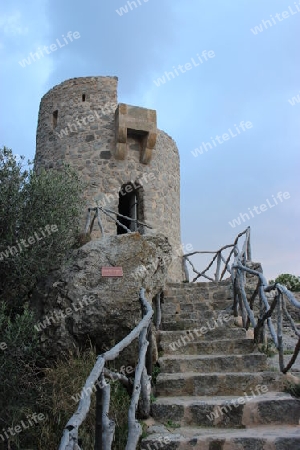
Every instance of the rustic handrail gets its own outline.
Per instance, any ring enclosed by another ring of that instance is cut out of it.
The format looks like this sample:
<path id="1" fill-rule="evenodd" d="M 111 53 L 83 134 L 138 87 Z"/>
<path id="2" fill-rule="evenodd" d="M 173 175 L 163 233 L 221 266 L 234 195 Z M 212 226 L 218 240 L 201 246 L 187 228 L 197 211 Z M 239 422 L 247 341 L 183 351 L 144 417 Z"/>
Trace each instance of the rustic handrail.
<path id="1" fill-rule="evenodd" d="M 141 426 L 136 419 L 136 408 L 142 391 L 142 400 L 143 404 L 150 404 L 150 398 L 143 398 L 146 394 L 150 397 L 149 388 L 145 384 L 150 382 L 150 378 L 147 374 L 145 363 L 146 354 L 148 345 L 147 336 L 147 331 L 150 325 L 154 311 L 144 296 L 145 290 L 141 288 L 139 297 L 142 307 L 143 317 L 139 324 L 121 341 L 110 350 L 98 356 L 95 364 L 86 381 L 81 393 L 81 398 L 77 410 L 66 424 L 60 444 L 59 450 L 80 450 L 78 443 L 78 429 L 85 419 L 90 409 L 92 389 L 100 379 L 102 395 L 102 436 L 99 444 L 99 450 L 106 450 L 110 450 L 115 428 L 114 423 L 108 417 L 110 397 L 110 384 L 105 382 L 105 362 L 113 360 L 119 356 L 120 352 L 130 345 L 137 338 L 139 338 L 139 361 L 135 373 L 132 398 L 128 415 L 128 437 L 126 450 L 136 450 L 137 443 L 142 432 Z"/>
<path id="2" fill-rule="evenodd" d="M 96 218 L 100 229 L 102 236 L 104 235 L 104 230 L 100 214 L 100 211 L 107 217 L 118 225 L 122 228 L 128 233 L 132 233 L 133 231 L 129 229 L 117 219 L 119 218 L 123 218 L 137 224 L 138 226 L 142 226 L 151 229 L 153 228 L 149 225 L 136 219 L 123 215 L 117 212 L 110 209 L 99 206 L 92 208 L 88 208 L 88 212 L 85 229 L 85 233 L 91 233 L 93 229 L 95 220 Z M 92 218 L 92 212 L 94 212 L 94 216 Z M 114 216 L 115 214 L 116 218 Z"/>
<path id="3" fill-rule="evenodd" d="M 240 281 L 234 286 L 237 290 L 236 294 L 241 296 L 246 312 L 246 321 L 243 317 L 243 325 L 247 330 L 250 321 L 254 329 L 254 338 L 257 344 L 262 344 L 265 340 L 265 324 L 266 322 L 271 336 L 279 355 L 279 368 L 282 373 L 287 373 L 292 367 L 295 362 L 300 351 L 300 331 L 297 327 L 293 319 L 287 310 L 286 299 L 295 307 L 300 309 L 300 304 L 286 287 L 278 283 L 271 285 L 268 284 L 262 273 L 244 266 L 238 262 L 231 268 L 236 271 L 236 277 Z M 284 367 L 283 331 L 283 319 L 284 315 L 298 338 L 298 342 L 295 347 L 292 357 L 287 365 Z M 251 299 L 251 306 L 249 303 L 245 291 L 245 282 L 242 276 L 243 271 L 257 276 L 258 280 L 258 289 L 256 289 Z M 255 297 L 259 297 L 261 307 L 258 319 L 254 318 L 253 308 Z M 265 292 L 275 291 L 275 298 L 270 306 Z M 272 320 L 272 316 L 276 316 L 276 330 Z"/>
<path id="4" fill-rule="evenodd" d="M 191 265 L 193 271 L 196 275 L 192 281 L 194 282 L 202 276 L 210 281 L 218 282 L 222 280 L 227 271 L 230 275 L 234 293 L 233 312 L 236 317 L 241 313 L 244 328 L 248 329 L 251 324 L 254 331 L 254 339 L 256 343 L 261 344 L 265 342 L 265 326 L 267 325 L 272 339 L 279 354 L 279 366 L 281 372 L 286 373 L 291 369 L 300 351 L 300 331 L 288 311 L 286 304 L 286 300 L 296 308 L 300 309 L 300 304 L 286 287 L 277 283 L 269 285 L 262 272 L 247 267 L 247 263 L 251 261 L 250 227 L 238 234 L 233 244 L 226 245 L 216 251 L 196 251 L 183 255 L 184 265 L 184 271 L 188 282 L 189 280 L 187 262 Z M 284 367 L 283 332 L 283 317 L 285 317 L 298 338 L 298 342 L 295 347 L 292 357 L 286 367 Z M 214 254 L 213 258 L 206 268 L 201 272 L 197 270 L 189 258 L 196 254 Z M 246 273 L 256 276 L 258 281 L 255 289 L 249 301 L 246 292 Z M 211 268 L 216 260 L 216 270 L 214 279 L 207 275 L 207 271 Z M 259 299 L 259 315 L 255 318 L 254 309 L 255 299 Z M 270 306 L 266 293 L 275 291 L 274 299 Z M 239 239 L 245 235 L 245 237 L 241 251 L 239 248 Z M 231 248 L 226 260 L 221 252 Z M 276 329 L 271 318 L 274 317 L 276 322 Z M 230 262 L 233 257 L 233 261 L 230 267 Z M 221 273 L 222 262 L 224 266 Z"/>
<path id="5" fill-rule="evenodd" d="M 251 255 L 250 232 L 250 226 L 247 229 L 237 235 L 237 236 L 232 244 L 225 245 L 216 251 L 194 251 L 190 253 L 183 255 L 184 272 L 186 276 L 186 281 L 189 281 L 189 277 L 188 273 L 187 262 L 189 263 L 193 271 L 197 275 L 192 279 L 193 283 L 202 277 L 211 281 L 218 282 L 222 280 L 227 271 L 231 276 L 231 270 L 229 264 L 230 261 L 238 244 L 240 238 L 245 235 L 245 239 L 241 253 L 243 262 L 247 260 L 251 262 Z M 206 268 L 202 272 L 197 271 L 194 265 L 190 259 L 191 255 L 192 256 L 196 254 L 212 254 L 214 255 L 212 259 Z M 210 277 L 206 273 L 213 265 L 216 260 L 216 270 L 214 278 Z M 226 260 L 222 253 L 225 250 L 231 248 L 231 250 Z M 224 266 L 221 273 L 222 262 Z"/>

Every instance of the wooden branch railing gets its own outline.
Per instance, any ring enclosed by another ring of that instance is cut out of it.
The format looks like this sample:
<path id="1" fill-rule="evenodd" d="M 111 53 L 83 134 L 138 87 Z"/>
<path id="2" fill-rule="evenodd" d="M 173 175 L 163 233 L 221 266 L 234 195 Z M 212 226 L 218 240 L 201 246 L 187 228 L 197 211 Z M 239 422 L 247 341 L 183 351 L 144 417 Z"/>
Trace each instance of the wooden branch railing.
<path id="1" fill-rule="evenodd" d="M 139 357 L 137 366 L 135 371 L 135 375 L 130 406 L 128 414 L 128 436 L 126 450 L 136 450 L 139 439 L 142 432 L 141 426 L 136 418 L 136 411 L 140 400 L 140 407 L 143 412 L 143 417 L 149 417 L 150 413 L 150 377 L 147 372 L 146 365 L 146 356 L 149 343 L 147 339 L 148 330 L 151 325 L 152 317 L 154 312 L 151 306 L 144 297 L 144 290 L 142 287 L 139 297 L 142 307 L 142 320 L 125 338 L 110 350 L 99 356 L 89 376 L 86 381 L 81 393 L 81 398 L 77 410 L 66 424 L 60 444 L 59 450 L 81 450 L 78 443 L 78 434 L 79 428 L 85 419 L 89 411 L 91 403 L 92 387 L 100 383 L 101 387 L 97 389 L 97 399 L 96 424 L 100 424 L 96 428 L 94 450 L 111 450 L 111 447 L 114 435 L 115 425 L 113 421 L 109 419 L 110 391 L 110 384 L 106 382 L 105 376 L 112 374 L 104 366 L 107 361 L 111 361 L 118 357 L 121 351 L 130 345 L 135 339 L 139 338 Z M 113 377 L 128 386 L 128 379 L 122 375 L 113 373 Z"/>
<path id="2" fill-rule="evenodd" d="M 94 225 L 96 219 L 101 232 L 102 236 L 104 235 L 104 229 L 100 213 L 101 212 L 107 217 L 114 222 L 128 233 L 134 232 L 128 228 L 117 219 L 122 218 L 134 223 L 138 226 L 145 227 L 151 229 L 153 228 L 149 225 L 136 219 L 123 215 L 110 209 L 98 206 L 93 208 L 88 208 L 88 212 L 85 229 L 85 233 L 91 233 L 93 229 Z M 94 214 L 92 217 L 92 212 Z"/>
<path id="3" fill-rule="evenodd" d="M 196 251 L 183 255 L 183 260 L 184 272 L 186 277 L 186 281 L 189 281 L 189 273 L 187 263 L 189 263 L 193 271 L 196 275 L 191 282 L 195 282 L 202 277 L 210 281 L 218 282 L 222 280 L 227 271 L 231 276 L 231 269 L 229 264 L 234 255 L 235 250 L 239 243 L 239 239 L 243 236 L 245 236 L 243 247 L 241 252 L 242 262 L 251 261 L 250 227 L 238 234 L 233 244 L 226 245 L 216 251 Z M 195 266 L 190 259 L 190 257 L 197 254 L 212 254 L 214 255 L 211 261 L 208 265 L 204 270 L 200 272 L 196 270 Z M 212 267 L 216 261 L 216 271 L 213 278 L 206 274 Z M 226 259 L 223 252 L 231 247 L 231 250 Z M 222 267 L 222 262 L 223 264 L 223 270 Z"/>
<path id="4" fill-rule="evenodd" d="M 251 325 L 254 330 L 254 339 L 256 343 L 261 344 L 265 343 L 266 339 L 266 325 L 268 328 L 272 339 L 279 353 L 279 367 L 281 372 L 286 373 L 290 370 L 295 362 L 300 351 L 300 330 L 295 323 L 288 310 L 287 305 L 287 301 L 296 308 L 300 310 L 300 304 L 286 287 L 276 283 L 272 285 L 268 284 L 262 272 L 247 267 L 247 263 L 251 261 L 250 228 L 249 227 L 238 235 L 233 244 L 227 245 L 215 252 L 209 251 L 194 252 L 184 255 L 184 263 L 185 273 L 188 274 L 187 261 L 191 266 L 196 275 L 192 281 L 194 282 L 202 277 L 211 281 L 218 282 L 222 280 L 227 271 L 230 275 L 233 287 L 233 314 L 237 316 L 241 314 L 244 329 L 248 329 Z M 292 357 L 285 368 L 284 363 L 283 332 L 283 318 L 285 318 L 298 338 L 298 342 L 295 347 Z M 214 254 L 212 260 L 204 270 L 200 272 L 196 270 L 194 264 L 190 261 L 189 257 L 196 254 L 210 254 Z M 257 285 L 249 300 L 246 292 L 246 273 L 257 277 Z M 216 261 L 216 270 L 214 278 L 207 275 L 207 272 L 213 265 Z M 274 299 L 270 305 L 266 294 L 271 291 L 275 291 Z M 245 235 L 245 237 L 241 251 L 239 248 L 239 239 Z M 223 251 L 230 248 L 231 249 L 227 258 L 224 258 Z M 276 329 L 271 318 L 274 317 L 276 324 Z M 258 299 L 257 306 L 254 302 Z M 222 266 L 222 262 L 224 267 L 221 273 Z M 188 275 L 186 280 L 189 281 Z"/>
<path id="5" fill-rule="evenodd" d="M 300 309 L 300 304 L 286 287 L 278 283 L 271 285 L 268 284 L 262 273 L 242 265 L 237 259 L 231 269 L 235 272 L 235 279 L 239 281 L 234 285 L 234 298 L 237 303 L 236 296 L 240 299 L 241 311 L 244 307 L 245 314 L 242 313 L 243 325 L 247 330 L 251 324 L 254 329 L 254 339 L 256 343 L 261 344 L 266 342 L 266 325 L 267 325 L 272 339 L 279 355 L 279 368 L 282 373 L 287 373 L 292 367 L 295 362 L 300 351 L 300 330 L 296 325 L 287 308 L 286 299 L 295 307 Z M 284 316 L 298 338 L 298 342 L 295 347 L 292 357 L 286 367 L 284 363 L 283 330 L 283 320 Z M 246 295 L 245 288 L 246 283 L 242 274 L 247 273 L 257 276 L 258 280 L 257 286 L 249 302 Z M 259 298 L 259 316 L 255 319 L 254 310 L 255 298 Z M 274 299 L 270 305 L 265 293 L 275 291 Z M 274 317 L 276 324 L 276 330 L 271 318 Z"/>

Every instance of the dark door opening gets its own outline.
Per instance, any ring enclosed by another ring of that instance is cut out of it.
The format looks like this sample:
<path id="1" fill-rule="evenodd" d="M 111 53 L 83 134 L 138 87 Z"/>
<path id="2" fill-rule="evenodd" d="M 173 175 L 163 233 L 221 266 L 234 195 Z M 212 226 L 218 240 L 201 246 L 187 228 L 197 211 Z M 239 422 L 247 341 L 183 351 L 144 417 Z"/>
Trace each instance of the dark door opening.
<path id="1" fill-rule="evenodd" d="M 142 235 L 143 231 L 137 221 L 143 221 L 143 193 L 142 186 L 138 185 L 134 183 L 128 183 L 123 185 L 119 193 L 119 202 L 118 211 L 120 215 L 126 216 L 133 220 L 126 219 L 118 215 L 118 221 L 124 225 L 128 229 L 133 232 L 138 230 Z M 124 228 L 117 224 L 117 234 L 124 234 L 128 232 Z"/>

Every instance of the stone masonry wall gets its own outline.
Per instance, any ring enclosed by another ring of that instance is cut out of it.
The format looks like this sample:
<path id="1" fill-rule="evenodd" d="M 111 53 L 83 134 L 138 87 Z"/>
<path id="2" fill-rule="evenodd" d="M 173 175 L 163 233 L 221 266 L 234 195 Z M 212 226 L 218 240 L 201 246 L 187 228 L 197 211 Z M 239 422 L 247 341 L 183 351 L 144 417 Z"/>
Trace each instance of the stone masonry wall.
<path id="1" fill-rule="evenodd" d="M 93 207 L 97 204 L 118 211 L 119 192 L 123 184 L 130 182 L 141 183 L 144 191 L 144 221 L 153 227 L 153 231 L 159 232 L 168 237 L 173 249 L 173 262 L 169 270 L 169 280 L 180 282 L 183 278 L 182 271 L 180 229 L 180 171 L 178 150 L 172 138 L 162 131 L 158 131 L 156 144 L 153 150 L 151 163 L 147 164 L 140 163 L 140 148 L 138 139 L 133 136 L 127 138 L 128 154 L 124 161 L 115 158 L 116 147 L 115 128 L 115 111 L 117 107 L 117 77 L 87 77 L 68 80 L 50 90 L 41 100 L 37 132 L 37 142 L 35 164 L 37 170 L 42 167 L 49 168 L 59 168 L 64 161 L 79 171 L 87 186 L 85 194 L 86 206 Z M 116 234 L 116 226 L 114 222 L 103 218 L 105 233 Z M 83 215 L 85 222 L 86 210 Z M 95 233 L 93 237 L 100 235 Z"/>

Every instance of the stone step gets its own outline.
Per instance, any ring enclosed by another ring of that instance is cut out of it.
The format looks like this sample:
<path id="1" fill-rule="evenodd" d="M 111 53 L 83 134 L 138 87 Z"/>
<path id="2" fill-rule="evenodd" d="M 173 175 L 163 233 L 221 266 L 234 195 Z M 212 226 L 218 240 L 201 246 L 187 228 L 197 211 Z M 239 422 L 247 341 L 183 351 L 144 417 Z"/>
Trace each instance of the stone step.
<path id="1" fill-rule="evenodd" d="M 162 320 L 169 321 L 175 320 L 180 317 L 182 319 L 192 319 L 205 320 L 209 320 L 213 319 L 216 315 L 214 310 L 211 309 L 203 311 L 196 309 L 192 309 L 191 311 L 181 310 L 178 307 L 177 310 L 174 312 L 167 313 L 165 310 L 162 314 Z"/>
<path id="2" fill-rule="evenodd" d="M 177 373 L 160 373 L 157 378 L 156 383 L 156 395 L 161 396 L 228 396 L 232 395 L 239 396 L 244 395 L 244 393 L 251 393 L 251 389 L 255 389 L 257 385 L 265 384 L 270 391 L 283 391 L 283 383 L 281 374 L 275 371 L 269 372 L 243 372 L 239 373 L 233 372 L 222 373 L 218 372 L 206 373 L 203 374 L 195 372 Z"/>
<path id="3" fill-rule="evenodd" d="M 174 307 L 186 310 L 210 310 L 219 307 L 219 309 L 223 309 L 227 308 L 231 304 L 233 304 L 233 298 L 231 293 L 221 292 L 210 295 L 210 292 L 208 290 L 207 294 L 193 295 L 189 297 L 182 295 L 175 296 L 169 297 L 164 298 L 164 301 L 162 305 L 162 310 L 168 312 L 174 311 Z M 225 307 L 221 306 L 225 304 Z"/>
<path id="4" fill-rule="evenodd" d="M 221 314 L 214 317 L 212 312 L 208 317 L 198 317 L 193 313 L 189 314 L 181 315 L 168 315 L 162 317 L 162 329 L 166 331 L 179 330 L 190 330 L 195 329 L 199 330 L 203 327 L 210 331 L 215 328 L 230 327 L 234 326 L 234 317 L 228 314 Z"/>
<path id="5" fill-rule="evenodd" d="M 187 325 L 187 323 L 183 321 L 169 322 L 162 322 L 161 327 L 162 330 L 167 331 L 179 331 L 184 330 L 188 328 L 192 328 L 197 326 L 198 323 L 195 319 L 194 323 L 193 321 L 189 321 Z"/>
<path id="6" fill-rule="evenodd" d="M 249 339 L 235 339 L 233 340 L 229 339 L 208 341 L 204 340 L 200 341 L 192 341 L 180 347 L 174 345 L 174 341 L 169 344 L 168 339 L 162 338 L 159 345 L 164 355 L 170 354 L 173 355 L 185 354 L 190 355 L 209 355 L 218 354 L 222 353 L 223 355 L 228 354 L 246 354 L 254 352 L 257 348 L 253 340 Z"/>
<path id="7" fill-rule="evenodd" d="M 223 282 L 217 283 L 210 282 L 206 283 L 191 283 L 183 284 L 175 286 L 168 285 L 164 292 L 164 301 L 178 301 L 188 303 L 196 303 L 205 301 L 210 302 L 215 302 L 219 300 L 231 300 L 233 297 L 231 279 Z"/>
<path id="8" fill-rule="evenodd" d="M 198 319 L 184 319 L 176 318 L 176 320 L 168 321 L 162 320 L 162 323 L 161 328 L 165 331 L 187 330 L 197 328 L 195 329 L 201 328 L 201 327 L 210 325 L 212 328 L 212 321 L 208 323 L 208 320 L 206 319 L 202 321 Z"/>
<path id="9" fill-rule="evenodd" d="M 240 328 L 236 327 L 228 328 L 230 327 L 220 327 L 213 330 L 205 329 L 201 327 L 199 330 L 197 327 L 196 331 L 192 330 L 178 331 L 160 331 L 158 334 L 159 341 L 163 342 L 165 344 L 175 344 L 172 346 L 181 346 L 185 345 L 189 342 L 196 342 L 206 340 L 213 340 L 217 339 L 221 340 L 232 339 L 241 339 L 246 337 L 246 333 L 245 329 Z"/>
<path id="10" fill-rule="evenodd" d="M 165 297 L 162 306 L 163 311 L 174 308 L 176 306 L 188 310 L 189 308 L 206 310 L 211 309 L 211 302 L 207 291 L 207 295 L 192 296 L 188 297 L 184 295 L 179 295 L 175 296 Z"/>
<path id="11" fill-rule="evenodd" d="M 235 396 L 227 397 L 161 397 L 152 404 L 152 415 L 154 419 L 166 425 L 169 420 L 181 426 L 195 426 L 225 428 L 245 428 L 254 427 L 258 425 L 281 425 L 285 424 L 292 425 L 299 425 L 300 411 L 300 400 L 296 399 L 285 393 L 280 393 L 266 392 L 267 387 L 262 385 L 257 387 L 253 392 L 239 397 Z"/>
<path id="12" fill-rule="evenodd" d="M 185 311 L 177 309 L 174 313 L 170 313 L 162 312 L 162 319 L 167 321 L 170 320 L 175 320 L 178 316 L 183 319 L 194 319 L 196 318 L 201 320 L 205 320 L 209 321 L 214 319 L 223 322 L 229 321 L 231 316 L 233 319 L 233 315 L 231 312 L 224 310 L 217 310 L 211 309 L 203 311 L 196 309 L 189 311 Z"/>
<path id="13" fill-rule="evenodd" d="M 182 294 L 187 295 L 191 293 L 196 293 L 208 291 L 217 291 L 231 288 L 231 281 L 232 280 L 228 279 L 217 283 L 208 281 L 207 282 L 187 283 L 168 283 L 164 292 L 165 297 L 172 295 L 178 295 Z"/>
<path id="14" fill-rule="evenodd" d="M 241 355 L 170 355 L 159 358 L 158 362 L 162 372 L 165 373 L 188 372 L 198 372 L 202 373 L 230 371 L 231 372 L 257 372 L 267 370 L 267 355 L 260 353 L 251 353 L 253 354 Z"/>
<path id="15" fill-rule="evenodd" d="M 154 433 L 143 439 L 141 443 L 141 450 L 150 450 L 154 449 L 167 450 L 267 450 L 300 450 L 300 428 L 296 426 L 277 426 L 262 426 L 251 429 L 215 429 L 209 430 L 198 427 L 188 427 L 175 429 L 156 426 L 151 427 L 149 431 Z"/>

